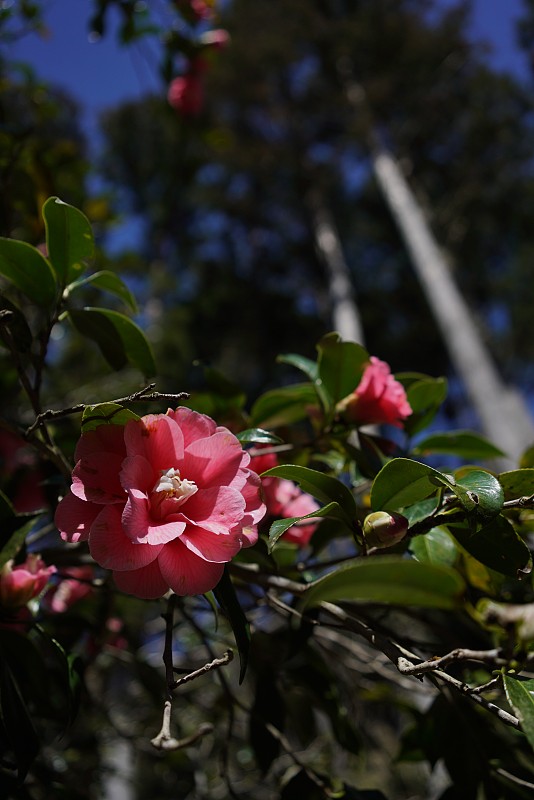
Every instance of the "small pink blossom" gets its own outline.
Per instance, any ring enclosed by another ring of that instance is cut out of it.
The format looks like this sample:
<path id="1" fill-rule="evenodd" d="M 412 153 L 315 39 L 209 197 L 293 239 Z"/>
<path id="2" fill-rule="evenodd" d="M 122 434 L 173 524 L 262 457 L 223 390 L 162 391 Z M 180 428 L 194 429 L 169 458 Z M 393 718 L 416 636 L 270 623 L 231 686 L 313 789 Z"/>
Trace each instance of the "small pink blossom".
<path id="1" fill-rule="evenodd" d="M 370 362 L 365 369 L 359 385 L 352 393 L 338 403 L 337 410 L 347 421 L 358 425 L 387 423 L 398 427 L 402 427 L 402 421 L 412 413 L 404 388 L 392 375 L 388 364 L 371 355 Z"/>
<path id="2" fill-rule="evenodd" d="M 204 104 L 204 83 L 202 74 L 205 70 L 205 62 L 201 59 L 196 59 L 190 66 L 186 74 L 182 76 L 174 78 L 171 82 L 168 89 L 167 98 L 170 106 L 181 115 L 185 117 L 196 117 L 202 112 Z"/>
<path id="3" fill-rule="evenodd" d="M 225 29 L 213 29 L 202 34 L 200 38 L 200 43 L 206 47 L 210 47 L 219 50 L 223 49 L 230 43 L 230 34 Z"/>
<path id="4" fill-rule="evenodd" d="M 182 407 L 166 414 L 148 415 L 125 426 L 101 425 L 95 430 L 82 434 L 76 450 L 77 463 L 72 475 L 72 488 L 57 507 L 56 524 L 63 538 L 69 542 L 88 541 L 90 552 L 97 563 L 112 570 L 118 589 L 143 598 L 158 598 L 170 590 L 180 595 L 193 595 L 211 590 L 221 578 L 224 567 L 241 549 L 257 541 L 257 524 L 265 515 L 265 506 L 261 498 L 259 477 L 248 468 L 250 457 L 228 429 L 219 426 L 209 417 Z"/>
<path id="5" fill-rule="evenodd" d="M 94 577 L 93 568 L 88 566 L 81 567 L 71 567 L 61 572 L 62 578 L 56 585 L 49 588 L 43 598 L 42 605 L 53 613 L 63 613 L 75 603 L 92 593 L 93 589 L 90 583 Z"/>
<path id="6" fill-rule="evenodd" d="M 30 554 L 23 563 L 13 566 L 13 560 L 9 560 L 0 571 L 0 607 L 10 611 L 24 607 L 33 598 L 40 594 L 45 587 L 52 574 L 56 572 L 56 566 L 47 566 L 38 554 Z"/>

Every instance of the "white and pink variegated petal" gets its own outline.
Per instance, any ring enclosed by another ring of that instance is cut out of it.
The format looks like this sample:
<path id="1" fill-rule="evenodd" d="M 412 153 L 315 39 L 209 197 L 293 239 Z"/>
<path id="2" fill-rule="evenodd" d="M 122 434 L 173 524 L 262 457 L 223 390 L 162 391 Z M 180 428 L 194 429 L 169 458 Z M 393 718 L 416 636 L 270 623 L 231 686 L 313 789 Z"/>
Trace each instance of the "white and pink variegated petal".
<path id="1" fill-rule="evenodd" d="M 71 490 L 80 499 L 102 504 L 116 503 L 125 500 L 124 491 L 119 480 L 119 474 L 122 462 L 122 458 L 119 454 L 111 452 L 100 452 L 85 456 L 77 462 L 72 474 L 72 483 Z"/>
<path id="2" fill-rule="evenodd" d="M 240 471 L 243 451 L 240 444 L 234 435 L 229 432 L 218 432 L 209 437 L 192 442 L 185 450 L 183 477 L 194 481 L 199 487 L 206 488 L 213 486 L 231 486 L 236 478 L 238 483 L 242 485 L 242 478 Z"/>
<path id="3" fill-rule="evenodd" d="M 128 594 L 133 595 L 142 599 L 156 599 L 161 597 L 166 594 L 169 589 L 168 584 L 162 575 L 157 561 L 154 561 L 144 567 L 136 570 L 117 572 L 113 573 L 114 580 L 118 589 Z"/>
<path id="4" fill-rule="evenodd" d="M 241 493 L 227 486 L 203 489 L 190 497 L 180 510 L 184 516 L 193 524 L 210 531 L 215 534 L 224 534 L 240 522 L 245 512 L 245 500 Z"/>
<path id="5" fill-rule="evenodd" d="M 158 558 L 158 562 L 163 578 L 177 595 L 189 595 L 202 594 L 214 588 L 222 576 L 224 568 L 224 564 L 208 562 L 193 553 L 179 539 L 164 546 Z"/>
<path id="6" fill-rule="evenodd" d="M 137 545 L 162 545 L 175 539 L 185 530 L 186 522 L 181 517 L 173 520 L 157 522 L 151 518 L 149 502 L 146 497 L 134 497 L 133 492 L 129 492 L 129 497 L 122 514 L 122 525 L 126 536 Z"/>
<path id="7" fill-rule="evenodd" d="M 135 489 L 142 493 L 147 494 L 151 491 L 160 476 L 154 469 L 150 462 L 143 456 L 137 455 L 128 457 L 123 460 L 119 478 L 122 486 L 124 490 L 128 490 Z"/>
<path id="8" fill-rule="evenodd" d="M 92 525 L 89 538 L 89 548 L 92 556 L 96 562 L 105 568 L 121 571 L 136 570 L 154 561 L 160 553 L 162 546 L 142 545 L 134 543 L 125 535 L 121 522 L 120 510 L 113 506 L 107 506 L 101 512 Z"/>
<path id="9" fill-rule="evenodd" d="M 167 415 L 176 421 L 182 431 L 184 438 L 184 447 L 187 447 L 193 441 L 211 436 L 216 432 L 217 428 L 216 424 L 210 417 L 183 406 L 175 409 L 174 411 L 168 408 Z"/>
<path id="10" fill-rule="evenodd" d="M 103 509 L 102 505 L 89 502 L 80 499 L 69 491 L 61 501 L 58 506 L 55 515 L 55 523 L 63 539 L 69 542 L 74 543 L 88 540 L 90 529 L 94 521 Z"/>
<path id="11" fill-rule="evenodd" d="M 112 452 L 117 454 L 124 458 L 126 454 L 126 450 L 124 440 L 124 426 L 120 425 L 106 424 L 101 424 L 96 429 L 82 434 L 77 444 L 75 452 L 75 460 L 77 461 L 85 457 L 95 454 L 106 452 Z"/>
<path id="12" fill-rule="evenodd" d="M 140 455 L 145 457 L 150 463 L 157 474 L 172 468 L 178 467 L 182 464 L 184 451 L 184 441 L 182 432 L 178 424 L 167 415 L 159 414 L 157 415 L 147 415 L 138 420 L 129 421 L 125 429 L 125 440 L 128 456 Z"/>
<path id="13" fill-rule="evenodd" d="M 254 524 L 258 523 L 262 520 L 266 513 L 267 509 L 263 500 L 262 489 L 262 481 L 256 473 L 246 469 L 247 476 L 246 485 L 240 490 L 246 502 L 246 513 L 251 517 Z"/>
<path id="14" fill-rule="evenodd" d="M 199 527 L 187 526 L 186 530 L 182 535 L 180 540 L 187 548 L 191 552 L 205 561 L 216 563 L 227 563 L 238 553 L 242 545 L 241 531 L 240 527 L 235 528 L 233 532 L 218 535 Z"/>

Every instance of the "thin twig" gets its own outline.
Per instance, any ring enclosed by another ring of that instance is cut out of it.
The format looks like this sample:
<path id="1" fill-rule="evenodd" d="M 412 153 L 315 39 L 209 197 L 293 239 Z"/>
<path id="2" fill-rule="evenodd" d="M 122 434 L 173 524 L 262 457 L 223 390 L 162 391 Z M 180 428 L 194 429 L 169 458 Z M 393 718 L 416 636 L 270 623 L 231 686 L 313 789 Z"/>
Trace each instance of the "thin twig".
<path id="1" fill-rule="evenodd" d="M 534 493 L 529 496 L 522 496 L 518 498 L 511 500 L 506 501 L 502 504 L 504 509 L 511 508 L 523 508 L 527 507 L 534 506 Z"/>
<path id="2" fill-rule="evenodd" d="M 210 662 L 204 665 L 198 669 L 181 677 L 173 682 L 171 686 L 171 691 L 175 690 L 183 684 L 202 676 L 212 670 L 217 669 L 230 663 L 233 659 L 234 655 L 232 650 L 228 649 L 221 657 L 215 658 Z"/>
<path id="3" fill-rule="evenodd" d="M 408 675 L 417 675 L 438 669 L 454 661 L 468 660 L 480 661 L 497 667 L 507 665 L 508 661 L 500 656 L 501 651 L 497 648 L 489 650 L 481 651 L 471 650 L 462 648 L 458 648 L 440 657 L 435 657 L 417 664 L 412 664 L 411 667 L 405 666 L 401 669 L 402 673 Z"/>
<path id="4" fill-rule="evenodd" d="M 162 726 L 160 731 L 157 736 L 151 739 L 151 743 L 156 749 L 168 751 L 174 751 L 188 746 L 195 743 L 199 739 L 213 731 L 213 725 L 209 723 L 202 723 L 199 727 L 196 732 L 179 740 L 171 736 L 170 725 L 172 706 L 171 701 L 167 700 L 164 706 Z"/>

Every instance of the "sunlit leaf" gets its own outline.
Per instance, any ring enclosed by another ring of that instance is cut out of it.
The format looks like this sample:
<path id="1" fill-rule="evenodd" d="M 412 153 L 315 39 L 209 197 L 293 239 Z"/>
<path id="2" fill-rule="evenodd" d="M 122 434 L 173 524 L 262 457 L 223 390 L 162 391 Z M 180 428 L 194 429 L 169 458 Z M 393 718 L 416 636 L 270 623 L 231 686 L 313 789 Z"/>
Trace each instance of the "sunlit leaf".
<path id="1" fill-rule="evenodd" d="M 45 203 L 42 210 L 46 231 L 46 242 L 49 259 L 63 286 L 75 279 L 84 271 L 94 254 L 94 239 L 90 223 L 84 214 L 76 208 L 62 201 L 56 197 L 51 197 Z"/>
<path id="2" fill-rule="evenodd" d="M 73 282 L 67 288 L 68 293 L 71 294 L 83 286 L 90 285 L 94 287 L 110 293 L 120 298 L 134 313 L 137 312 L 137 304 L 134 296 L 119 276 L 113 272 L 107 270 L 103 270 Z"/>
<path id="3" fill-rule="evenodd" d="M 283 442 L 281 438 L 272 433 L 261 428 L 252 428 L 238 433 L 237 436 L 238 440 L 242 443 L 273 444 L 279 444 Z"/>
<path id="4" fill-rule="evenodd" d="M 299 484 L 302 490 L 310 494 L 322 503 L 328 504 L 334 502 L 338 504 L 343 520 L 350 526 L 354 525 L 357 515 L 356 504 L 352 493 L 342 482 L 337 479 L 306 467 L 295 465 L 282 465 L 270 469 L 263 473 L 261 477 L 277 477 L 291 480 Z"/>
<path id="5" fill-rule="evenodd" d="M 278 363 L 284 363 L 292 366 L 306 374 L 310 380 L 315 381 L 318 376 L 318 366 L 316 362 L 303 356 L 296 354 L 281 354 L 276 359 Z"/>
<path id="6" fill-rule="evenodd" d="M 371 505 L 373 510 L 398 510 L 424 499 L 435 493 L 438 486 L 442 485 L 452 489 L 453 485 L 449 477 L 427 465 L 405 458 L 396 458 L 387 463 L 380 471 L 374 480 L 371 492 Z"/>
<path id="7" fill-rule="evenodd" d="M 503 681 L 507 698 L 514 712 L 520 721 L 522 729 L 526 736 L 532 748 L 534 749 L 534 679 L 524 679 L 520 677 L 514 677 L 508 674 L 503 674 Z"/>
<path id="8" fill-rule="evenodd" d="M 500 483 L 503 489 L 506 500 L 514 500 L 523 497 L 531 497 L 534 493 L 534 467 L 521 469 L 513 470 L 501 473 L 498 477 Z"/>
<path id="9" fill-rule="evenodd" d="M 449 566 L 453 566 L 458 559 L 459 551 L 455 541 L 444 527 L 435 527 L 423 535 L 416 536 L 411 540 L 409 548 L 416 560 L 422 562 L 430 564 Z"/>
<path id="10" fill-rule="evenodd" d="M 346 518 L 344 514 L 337 503 L 333 502 L 304 516 L 288 518 L 274 521 L 270 527 L 269 536 L 269 552 L 271 552 L 280 538 L 291 526 L 304 520 L 313 519 L 319 517 L 327 517 L 334 518 L 341 521 L 346 525 Z"/>
<path id="11" fill-rule="evenodd" d="M 461 489 L 469 493 L 469 500 L 474 500 L 476 512 L 482 516 L 492 516 L 498 514 L 502 508 L 504 501 L 504 493 L 500 482 L 490 473 L 483 470 L 471 469 L 464 475 L 456 474 L 456 482 L 455 491 L 462 502 Z"/>
<path id="12" fill-rule="evenodd" d="M 396 374 L 395 378 L 405 386 L 407 393 L 407 398 L 413 413 L 403 423 L 404 429 L 411 436 L 427 427 L 434 417 L 445 399 L 447 394 L 447 381 L 443 378 L 433 378 L 410 373 Z"/>
<path id="13" fill-rule="evenodd" d="M 111 424 L 124 426 L 131 420 L 138 420 L 141 418 L 130 410 L 116 403 L 101 403 L 103 404 L 90 405 L 86 406 L 83 412 L 82 417 L 81 428 L 84 433 L 95 429 L 103 424 Z"/>
<path id="14" fill-rule="evenodd" d="M 327 407 L 333 407 L 339 401 L 346 397 L 357 388 L 362 376 L 365 365 L 369 362 L 369 355 L 363 347 L 353 342 L 342 341 L 338 333 L 330 333 L 322 338 L 317 347 L 319 353 L 318 364 L 318 377 L 319 387 Z"/>
<path id="15" fill-rule="evenodd" d="M 8 280 L 27 297 L 38 305 L 46 307 L 54 303 L 57 293 L 57 287 L 53 272 L 48 261 L 38 249 L 24 242 L 0 237 L 0 274 Z"/>
<path id="16" fill-rule="evenodd" d="M 476 433 L 468 431 L 455 431 L 453 432 L 433 433 L 418 442 L 412 450 L 414 454 L 425 455 L 433 453 L 440 454 L 450 454 L 460 456 L 467 459 L 488 459 L 503 456 L 503 452 L 485 438 Z"/>

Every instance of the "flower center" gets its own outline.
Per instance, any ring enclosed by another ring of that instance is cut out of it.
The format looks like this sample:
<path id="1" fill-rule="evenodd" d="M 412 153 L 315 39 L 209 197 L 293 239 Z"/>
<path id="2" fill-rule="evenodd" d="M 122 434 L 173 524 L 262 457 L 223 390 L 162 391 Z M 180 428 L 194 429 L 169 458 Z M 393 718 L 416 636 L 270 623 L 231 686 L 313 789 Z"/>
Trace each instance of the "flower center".
<path id="1" fill-rule="evenodd" d="M 166 470 L 162 470 L 160 478 L 154 486 L 151 492 L 158 493 L 165 493 L 165 498 L 171 498 L 182 503 L 188 498 L 197 492 L 198 488 L 194 481 L 180 478 L 180 470 L 173 468 Z"/>

